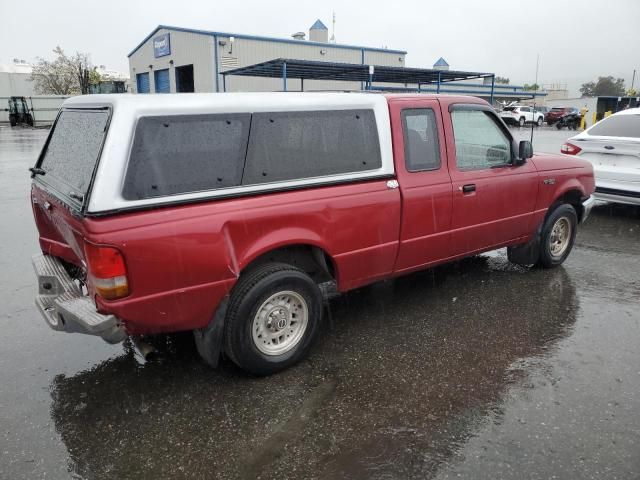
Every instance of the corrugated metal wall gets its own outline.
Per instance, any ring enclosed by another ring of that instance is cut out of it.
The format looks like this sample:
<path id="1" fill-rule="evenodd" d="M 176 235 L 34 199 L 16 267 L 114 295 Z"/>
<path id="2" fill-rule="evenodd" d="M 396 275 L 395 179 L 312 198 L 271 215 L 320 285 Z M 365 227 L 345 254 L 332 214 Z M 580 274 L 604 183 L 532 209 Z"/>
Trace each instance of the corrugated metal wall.
<path id="1" fill-rule="evenodd" d="M 213 37 L 200 34 L 161 29 L 153 37 L 148 40 L 129 58 L 130 78 L 136 78 L 136 73 L 150 72 L 154 70 L 169 69 L 170 90 L 173 94 L 176 90 L 175 79 L 175 67 L 190 64 L 194 64 L 194 87 L 196 92 L 210 92 L 215 91 L 214 76 L 214 64 Z M 171 54 L 158 58 L 154 58 L 153 38 L 168 32 L 170 32 Z M 150 77 L 150 92 L 156 92 L 153 73 Z M 135 82 L 132 82 L 132 90 L 135 90 Z M 169 64 L 170 60 L 174 61 L 173 65 Z M 151 70 L 148 65 L 154 65 Z"/>

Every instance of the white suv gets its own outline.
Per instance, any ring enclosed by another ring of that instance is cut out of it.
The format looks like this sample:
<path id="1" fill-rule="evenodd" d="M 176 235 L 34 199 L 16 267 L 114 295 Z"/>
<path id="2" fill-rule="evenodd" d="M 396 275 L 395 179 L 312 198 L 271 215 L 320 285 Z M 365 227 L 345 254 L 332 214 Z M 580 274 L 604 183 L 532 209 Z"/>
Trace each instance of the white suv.
<path id="1" fill-rule="evenodd" d="M 500 115 L 500 116 L 505 123 L 522 126 L 526 123 L 535 123 L 539 126 L 542 126 L 544 119 L 544 114 L 538 110 L 534 110 L 533 107 L 527 106 L 521 106 L 516 105 L 504 107 Z"/>

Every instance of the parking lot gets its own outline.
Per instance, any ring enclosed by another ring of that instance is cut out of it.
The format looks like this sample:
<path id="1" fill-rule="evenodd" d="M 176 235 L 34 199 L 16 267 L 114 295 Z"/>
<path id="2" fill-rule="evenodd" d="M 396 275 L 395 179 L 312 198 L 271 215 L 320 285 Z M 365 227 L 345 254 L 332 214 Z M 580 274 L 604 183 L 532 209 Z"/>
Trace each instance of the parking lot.
<path id="1" fill-rule="evenodd" d="M 0 352 L 0 477 L 9 479 L 56 478 L 351 478 L 355 479 L 456 478 L 562 478 L 627 479 L 640 478 L 640 208 L 602 204 L 579 230 L 575 249 L 563 266 L 552 271 L 511 266 L 503 250 L 358 290 L 331 301 L 326 328 L 310 357 L 294 368 L 267 378 L 251 378 L 226 361 L 215 371 L 199 361 L 190 333 L 156 339 L 159 357 L 146 363 L 129 343 L 112 346 L 97 338 L 57 333 L 47 327 L 32 302 L 36 284 L 29 259 L 39 248 L 30 209 L 28 167 L 33 166 L 47 130 L 0 127 L 0 188 L 2 237 L 0 252 L 3 341 Z M 534 130 L 534 150 L 554 153 L 571 133 L 545 127 Z M 531 129 L 512 129 L 517 139 L 528 139 Z"/>

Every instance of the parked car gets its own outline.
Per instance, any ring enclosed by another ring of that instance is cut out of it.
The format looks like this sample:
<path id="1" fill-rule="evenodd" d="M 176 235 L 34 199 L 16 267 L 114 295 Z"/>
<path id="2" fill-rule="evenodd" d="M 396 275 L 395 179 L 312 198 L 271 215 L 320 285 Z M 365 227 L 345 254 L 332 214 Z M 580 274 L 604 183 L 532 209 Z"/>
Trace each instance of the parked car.
<path id="1" fill-rule="evenodd" d="M 561 155 L 533 155 L 529 141 L 517 142 L 486 101 L 467 96 L 377 95 L 338 93 L 246 93 L 145 96 L 141 95 L 87 95 L 67 99 L 32 171 L 31 199 L 42 253 L 32 258 L 40 289 L 35 301 L 47 323 L 56 330 L 94 334 L 114 343 L 134 335 L 193 330 L 198 350 L 207 363 L 216 366 L 221 352 L 246 371 L 262 376 L 293 365 L 305 355 L 321 329 L 324 299 L 344 291 L 505 246 L 512 262 L 554 267 L 563 263 L 572 248 L 578 223 L 588 217 L 594 183 L 591 163 Z"/>
<path id="2" fill-rule="evenodd" d="M 640 205 L 640 107 L 621 111 L 600 121 L 581 133 L 569 139 L 561 148 L 562 154 L 575 155 L 592 163 L 594 167 L 596 186 L 594 197 L 603 200 L 619 203 Z"/>
<path id="3" fill-rule="evenodd" d="M 575 113 L 579 114 L 578 109 L 571 107 L 553 107 L 544 117 L 545 122 L 549 125 L 553 125 L 561 118 L 566 114 Z"/>
<path id="4" fill-rule="evenodd" d="M 535 123 L 539 126 L 542 126 L 544 119 L 544 115 L 534 110 L 533 107 L 527 106 L 506 106 L 499 115 L 505 123 L 513 125 L 518 125 L 521 127 L 525 125 L 525 123 Z"/>
<path id="5" fill-rule="evenodd" d="M 535 112 L 543 115 L 543 120 L 546 115 L 551 109 L 550 107 L 544 106 L 540 106 L 536 105 L 535 108 Z"/>

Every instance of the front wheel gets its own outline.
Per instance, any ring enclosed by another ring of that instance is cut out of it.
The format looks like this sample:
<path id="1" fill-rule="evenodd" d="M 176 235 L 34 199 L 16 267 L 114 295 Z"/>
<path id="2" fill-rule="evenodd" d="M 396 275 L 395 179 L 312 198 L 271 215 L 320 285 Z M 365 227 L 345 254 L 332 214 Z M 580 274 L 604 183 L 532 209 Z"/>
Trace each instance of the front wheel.
<path id="1" fill-rule="evenodd" d="M 563 129 L 562 128 L 562 124 L 561 122 L 557 122 L 556 124 L 556 128 L 559 130 Z"/>
<path id="2" fill-rule="evenodd" d="M 525 124 L 525 119 L 524 117 L 520 117 L 519 121 L 518 122 L 519 127 L 523 127 Z"/>
<path id="3" fill-rule="evenodd" d="M 540 246 L 540 254 L 539 263 L 546 268 L 551 268 L 559 266 L 565 261 L 572 249 L 577 231 L 578 218 L 574 207 L 568 204 L 563 204 L 555 208 L 546 219 L 541 231 Z"/>
<path id="4" fill-rule="evenodd" d="M 317 285 L 305 272 L 287 264 L 277 263 L 268 263 L 242 275 L 231 296 L 225 323 L 224 352 L 243 370 L 256 375 L 268 375 L 284 369 L 295 364 L 307 354 L 319 330 L 322 314 L 322 295 Z"/>
<path id="5" fill-rule="evenodd" d="M 540 127 L 543 125 L 543 117 L 539 117 L 537 121 L 537 126 Z"/>

